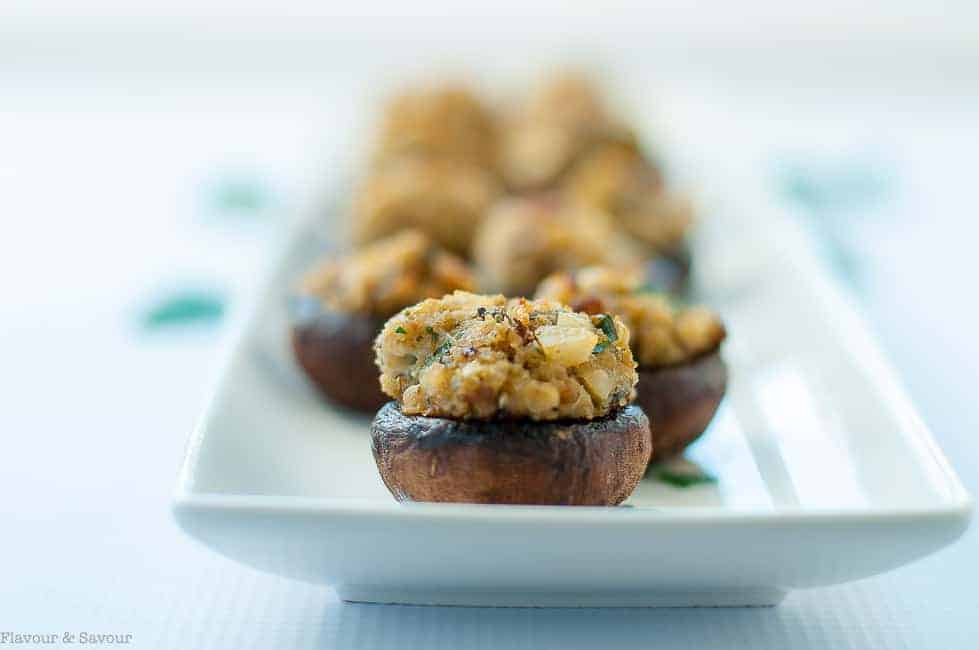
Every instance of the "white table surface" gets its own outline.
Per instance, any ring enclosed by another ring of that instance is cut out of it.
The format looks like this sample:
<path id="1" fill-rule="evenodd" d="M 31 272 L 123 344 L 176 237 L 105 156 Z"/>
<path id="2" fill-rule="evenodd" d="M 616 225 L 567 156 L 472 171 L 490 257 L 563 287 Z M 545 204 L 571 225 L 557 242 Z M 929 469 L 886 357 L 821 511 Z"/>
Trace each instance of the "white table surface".
<path id="1" fill-rule="evenodd" d="M 437 608 L 343 604 L 329 588 L 296 583 L 241 567 L 184 538 L 168 516 L 169 498 L 186 439 L 206 397 L 220 345 L 229 336 L 236 312 L 284 225 L 274 217 L 223 220 L 208 215 L 200 186 L 232 169 L 261 175 L 276 190 L 283 214 L 300 187 L 342 169 L 343 140 L 325 134 L 351 116 L 347 105 L 314 92 L 270 93 L 61 88 L 57 91 L 25 83 L 7 91 L 0 112 L 0 288 L 0 581 L 0 632 L 133 634 L 133 647 L 190 648 L 585 648 L 612 647 L 973 649 L 979 622 L 979 535 L 974 528 L 953 547 L 898 571 L 844 586 L 795 592 L 774 609 L 584 610 Z M 712 156 L 767 172 L 771 161 L 786 152 L 870 152 L 896 170 L 898 190 L 883 209 L 888 218 L 846 229 L 846 242 L 863 260 L 860 296 L 921 410 L 971 493 L 979 493 L 979 403 L 974 394 L 979 364 L 979 316 L 975 153 L 979 148 L 979 95 L 868 97 L 829 102 L 789 101 L 763 90 L 734 93 L 675 87 L 666 94 L 665 111 L 694 158 Z M 188 280 L 226 286 L 233 299 L 232 317 L 216 330 L 148 333 L 139 329 L 139 313 L 160 291 Z"/>

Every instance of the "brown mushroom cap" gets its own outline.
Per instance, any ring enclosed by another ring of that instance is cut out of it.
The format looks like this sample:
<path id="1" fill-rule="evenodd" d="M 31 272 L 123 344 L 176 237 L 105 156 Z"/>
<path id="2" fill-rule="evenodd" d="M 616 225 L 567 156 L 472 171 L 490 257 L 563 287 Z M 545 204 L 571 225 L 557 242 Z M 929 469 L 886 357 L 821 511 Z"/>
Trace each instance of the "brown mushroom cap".
<path id="1" fill-rule="evenodd" d="M 621 503 L 632 493 L 644 473 L 651 452 L 648 420 L 640 408 L 630 405 L 606 417 L 593 420 L 536 422 L 528 420 L 458 420 L 404 415 L 396 402 L 390 402 L 378 412 L 371 426 L 373 453 L 383 481 L 398 501 L 454 502 L 496 504 L 611 506 Z"/>
<path id="2" fill-rule="evenodd" d="M 358 313 L 329 310 L 313 297 L 302 296 L 295 299 L 300 303 L 292 330 L 292 345 L 296 359 L 307 375 L 324 396 L 341 405 L 360 411 L 374 413 L 389 399 L 380 390 L 378 370 L 374 362 L 373 340 L 383 326 L 384 319 Z"/>
<path id="3" fill-rule="evenodd" d="M 715 351 L 688 362 L 659 368 L 638 367 L 639 379 L 636 402 L 647 414 L 651 423 L 653 451 L 651 462 L 663 460 L 681 452 L 702 434 L 710 423 L 726 391 L 728 369 L 718 353 Z"/>

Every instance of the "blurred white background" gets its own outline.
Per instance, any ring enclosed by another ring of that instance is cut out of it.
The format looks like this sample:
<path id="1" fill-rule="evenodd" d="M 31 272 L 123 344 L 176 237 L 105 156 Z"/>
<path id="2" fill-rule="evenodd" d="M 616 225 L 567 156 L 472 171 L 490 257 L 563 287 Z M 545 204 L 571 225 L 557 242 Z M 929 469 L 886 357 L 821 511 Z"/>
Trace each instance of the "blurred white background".
<path id="1" fill-rule="evenodd" d="M 602 72 L 657 138 L 668 144 L 700 183 L 725 169 L 749 169 L 787 209 L 809 224 L 845 283 L 858 295 L 936 436 L 973 494 L 979 486 L 978 408 L 972 391 L 979 365 L 975 185 L 979 130 L 979 5 L 973 2 L 822 2 L 494 3 L 491 7 L 429 1 L 408 3 L 94 2 L 15 1 L 0 5 L 0 300 L 0 518 L 0 629 L 135 632 L 138 647 L 410 646 L 539 647 L 549 641 L 573 648 L 619 637 L 634 644 L 655 637 L 706 647 L 966 648 L 975 635 L 973 586 L 979 578 L 979 540 L 974 532 L 953 548 L 901 571 L 845 587 L 795 593 L 777 610 L 710 612 L 555 612 L 418 609 L 340 605 L 328 589 L 284 582 L 231 564 L 184 540 L 169 520 L 166 506 L 187 435 L 201 407 L 219 348 L 235 327 L 235 316 L 299 206 L 350 178 L 377 96 L 397 81 L 437 69 L 489 79 L 530 78 L 553 63 L 578 63 Z M 207 308 L 195 326 L 151 328 L 153 307 L 190 291 L 204 295 Z"/>

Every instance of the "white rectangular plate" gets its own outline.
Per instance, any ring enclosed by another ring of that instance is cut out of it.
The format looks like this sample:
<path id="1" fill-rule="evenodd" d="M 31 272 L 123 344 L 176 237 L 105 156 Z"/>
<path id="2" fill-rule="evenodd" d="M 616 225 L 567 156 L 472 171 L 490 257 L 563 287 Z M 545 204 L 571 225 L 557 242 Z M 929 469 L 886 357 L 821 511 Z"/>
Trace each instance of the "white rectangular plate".
<path id="1" fill-rule="evenodd" d="M 187 533 L 225 555 L 261 569 L 335 587 L 342 598 L 359 601 L 434 604 L 542 606 L 775 605 L 788 590 L 863 578 L 904 564 L 951 543 L 967 529 L 972 502 L 906 398 L 856 310 L 832 280 L 797 223 L 769 207 L 761 192 L 751 197 L 743 188 L 725 193 L 723 207 L 709 208 L 695 243 L 698 297 L 722 311 L 731 335 L 723 353 L 731 367 L 731 391 L 709 432 L 687 455 L 719 479 L 715 483 L 680 489 L 647 477 L 623 508 L 397 504 L 380 481 L 370 452 L 368 419 L 341 413 L 319 399 L 291 361 L 285 295 L 319 246 L 313 225 L 302 225 L 273 274 L 230 358 L 212 402 L 191 440 L 174 499 L 175 518 Z"/>

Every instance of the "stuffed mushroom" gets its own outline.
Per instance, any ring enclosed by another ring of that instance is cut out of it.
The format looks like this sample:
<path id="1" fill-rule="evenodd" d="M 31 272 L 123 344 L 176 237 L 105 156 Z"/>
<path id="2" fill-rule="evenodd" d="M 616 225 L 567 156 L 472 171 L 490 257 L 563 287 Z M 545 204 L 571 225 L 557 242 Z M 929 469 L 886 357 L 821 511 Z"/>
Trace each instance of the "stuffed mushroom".
<path id="1" fill-rule="evenodd" d="M 554 187 L 579 158 L 598 145 L 613 142 L 626 146 L 635 146 L 635 134 L 610 114 L 599 92 L 586 78 L 577 75 L 565 74 L 555 77 L 541 85 L 523 106 L 509 119 L 501 130 L 500 141 L 499 166 L 506 185 L 515 192 L 538 191 Z"/>
<path id="2" fill-rule="evenodd" d="M 631 333 L 630 342 L 638 364 L 637 402 L 650 418 L 653 443 L 653 460 L 661 460 L 680 453 L 704 432 L 714 415 L 726 391 L 727 369 L 720 355 L 720 347 L 727 333 L 717 314 L 704 307 L 677 308 L 664 296 L 648 292 L 643 285 L 641 274 L 607 267 L 594 267 L 551 275 L 538 288 L 537 297 L 558 300 L 587 313 L 614 313 L 625 322 Z"/>
<path id="3" fill-rule="evenodd" d="M 693 207 L 690 199 L 667 188 L 661 171 L 634 148 L 614 145 L 608 145 L 596 149 L 576 164 L 569 174 L 565 188 L 571 198 L 593 209 L 602 211 L 611 216 L 617 226 L 648 248 L 653 260 L 647 270 L 647 282 L 660 290 L 675 293 L 685 288 L 690 272 L 690 256 L 686 240 L 693 221 Z"/>
<path id="4" fill-rule="evenodd" d="M 373 342 L 388 317 L 402 308 L 425 298 L 441 296 L 457 289 L 474 289 L 473 275 L 461 259 L 439 248 L 422 231 L 406 230 L 344 257 L 328 259 L 304 278 L 295 302 L 292 345 L 297 360 L 307 375 L 323 394 L 337 403 L 359 411 L 374 412 L 388 400 L 380 391 L 377 368 L 374 364 Z"/>
<path id="5" fill-rule="evenodd" d="M 463 256 L 467 256 L 473 236 L 498 194 L 498 187 L 493 174 L 471 163 L 442 158 L 404 157 L 390 162 L 373 172 L 356 191 L 352 208 L 354 241 L 365 243 L 387 236 L 404 228 L 417 228 L 446 249 Z"/>
<path id="6" fill-rule="evenodd" d="M 483 286 L 510 296 L 529 296 L 544 277 L 556 271 L 598 264 L 636 265 L 643 259 L 642 251 L 631 238 L 615 228 L 608 216 L 591 208 L 570 202 L 557 193 L 502 200 L 495 206 L 477 232 L 473 244 L 473 257 Z"/>
<path id="7" fill-rule="evenodd" d="M 458 291 L 440 299 L 429 299 L 399 312 L 386 323 L 375 344 L 383 391 L 394 400 L 380 409 L 372 425 L 373 452 L 382 479 L 397 500 L 516 504 L 616 505 L 626 499 L 640 480 L 650 455 L 650 439 L 646 415 L 631 403 L 637 378 L 627 329 L 620 319 L 609 314 L 587 315 L 550 300 L 511 299 Z"/>
<path id="8" fill-rule="evenodd" d="M 390 160 L 406 156 L 434 157 L 453 160 L 492 170 L 496 166 L 497 130 L 495 117 L 474 92 L 464 86 L 446 84 L 438 86 L 409 89 L 393 98 L 386 106 L 382 117 L 374 153 L 374 163 L 381 165 Z"/>

